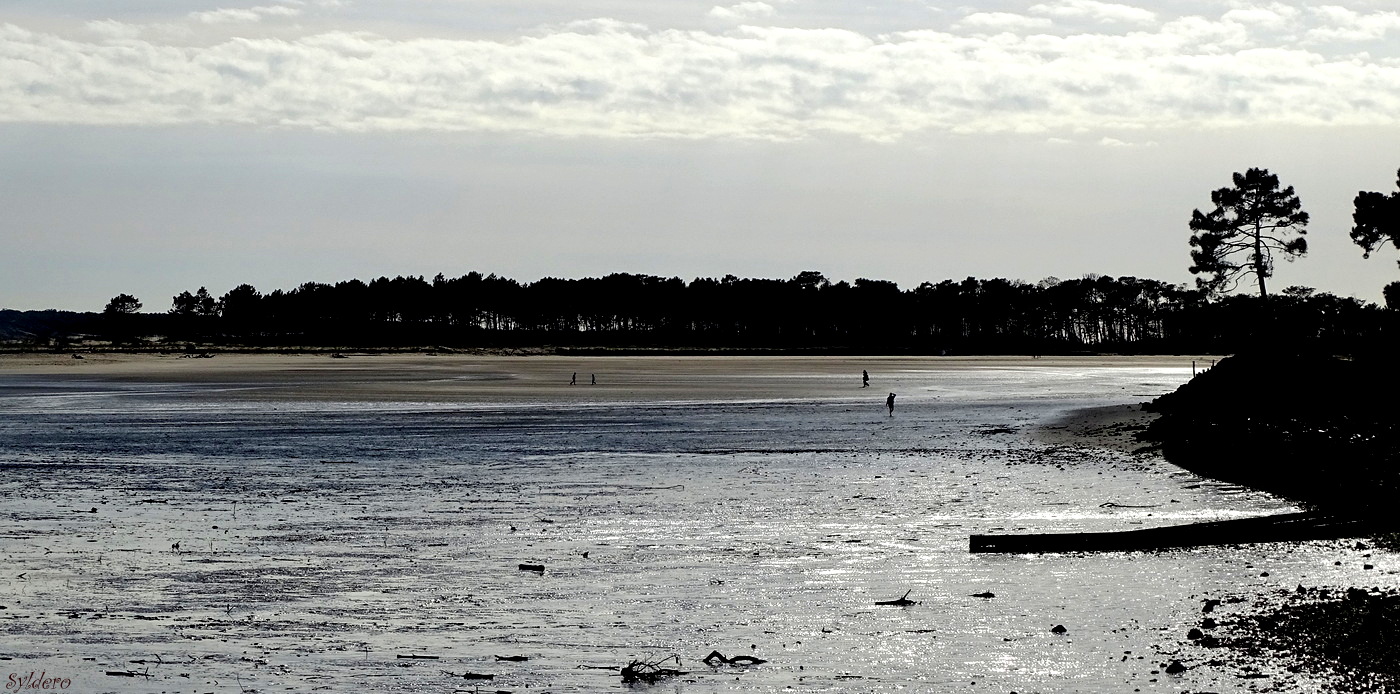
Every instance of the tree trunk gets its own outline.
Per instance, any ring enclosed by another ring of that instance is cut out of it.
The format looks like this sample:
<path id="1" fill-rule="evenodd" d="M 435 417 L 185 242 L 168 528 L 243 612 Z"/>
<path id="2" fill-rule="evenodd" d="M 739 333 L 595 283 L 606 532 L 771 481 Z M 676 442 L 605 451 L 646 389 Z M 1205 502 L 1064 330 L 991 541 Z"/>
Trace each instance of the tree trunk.
<path id="1" fill-rule="evenodd" d="M 1259 222 L 1256 220 L 1253 237 L 1254 243 L 1254 262 L 1256 275 L 1261 299 L 1267 299 L 1265 272 L 1265 268 L 1262 251 L 1262 230 Z"/>

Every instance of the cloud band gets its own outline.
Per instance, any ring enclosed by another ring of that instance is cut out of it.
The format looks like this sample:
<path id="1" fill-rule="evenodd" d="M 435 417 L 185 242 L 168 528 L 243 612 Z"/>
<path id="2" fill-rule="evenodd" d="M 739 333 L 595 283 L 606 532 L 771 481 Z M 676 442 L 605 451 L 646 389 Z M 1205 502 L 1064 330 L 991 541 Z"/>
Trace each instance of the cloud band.
<path id="1" fill-rule="evenodd" d="M 1120 129 L 1280 125 L 1395 125 L 1400 113 L 1400 57 L 1370 54 L 1351 43 L 1380 41 L 1400 29 L 1396 13 L 1361 14 L 1336 7 L 1293 13 L 1228 13 L 1216 19 L 1185 17 L 1141 29 L 1152 15 L 1117 6 L 1079 1 L 1046 8 L 1016 31 L 987 28 L 1018 25 L 1004 17 L 966 17 L 951 29 L 870 36 L 847 30 L 742 26 L 720 32 L 656 29 L 608 20 L 584 22 L 507 40 L 391 39 L 367 33 L 323 32 L 292 38 L 225 38 L 197 46 L 158 42 L 110 22 L 102 37 L 75 38 L 0 24 L 0 121 L 101 124 L 230 124 L 342 131 L 420 130 L 535 133 L 555 136 L 795 139 L 825 132 L 888 141 L 922 132 L 997 132 L 1066 133 Z M 1128 28 L 1115 32 L 1044 32 L 1044 16 L 1107 17 Z"/>

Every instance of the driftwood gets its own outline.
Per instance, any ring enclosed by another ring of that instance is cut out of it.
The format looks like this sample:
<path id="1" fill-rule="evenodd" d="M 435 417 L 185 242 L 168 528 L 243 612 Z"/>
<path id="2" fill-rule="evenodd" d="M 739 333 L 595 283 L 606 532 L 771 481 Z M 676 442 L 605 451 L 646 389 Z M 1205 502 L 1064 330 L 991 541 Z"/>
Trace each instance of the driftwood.
<path id="1" fill-rule="evenodd" d="M 660 667 L 673 659 L 678 668 L 681 664 L 678 654 L 674 654 L 665 658 L 655 661 L 632 660 L 621 669 L 621 678 L 624 683 L 636 682 L 653 683 L 672 677 L 688 674 L 687 672 L 676 669 Z"/>
<path id="2" fill-rule="evenodd" d="M 151 676 L 149 672 L 140 672 L 128 670 L 124 671 L 105 671 L 105 674 L 109 676 L 128 677 L 143 677 L 150 678 Z"/>
<path id="3" fill-rule="evenodd" d="M 497 661 L 524 662 L 530 659 L 526 656 L 503 656 L 498 655 L 494 656 Z"/>
<path id="4" fill-rule="evenodd" d="M 917 604 L 919 603 L 908 599 L 908 595 L 912 592 L 912 588 L 904 594 L 901 598 L 893 600 L 883 601 L 876 601 L 874 605 L 889 606 L 907 606 Z"/>
<path id="5" fill-rule="evenodd" d="M 439 659 L 440 656 L 431 655 L 403 654 L 398 654 L 395 658 L 402 659 Z"/>
<path id="6" fill-rule="evenodd" d="M 531 564 L 523 563 L 518 565 L 518 569 L 522 571 L 529 571 L 541 573 L 545 572 L 545 566 L 541 564 Z"/>
<path id="7" fill-rule="evenodd" d="M 486 674 L 467 672 L 460 674 L 454 673 L 447 671 L 441 671 L 445 674 L 454 677 L 459 677 L 470 680 L 494 680 L 494 674 Z"/>
<path id="8" fill-rule="evenodd" d="M 702 660 L 705 664 L 714 666 L 717 663 L 732 665 L 755 665 L 769 662 L 766 660 L 752 656 L 742 655 L 735 656 L 731 658 L 726 658 L 720 651 L 714 650 Z"/>
<path id="9" fill-rule="evenodd" d="M 1151 551 L 1175 548 L 1233 544 L 1363 537 L 1391 531 L 1389 527 L 1363 519 L 1312 512 L 1301 512 L 1112 532 L 1085 532 L 1011 535 L 970 535 L 969 550 L 974 553 L 1014 553 L 1122 551 Z"/>

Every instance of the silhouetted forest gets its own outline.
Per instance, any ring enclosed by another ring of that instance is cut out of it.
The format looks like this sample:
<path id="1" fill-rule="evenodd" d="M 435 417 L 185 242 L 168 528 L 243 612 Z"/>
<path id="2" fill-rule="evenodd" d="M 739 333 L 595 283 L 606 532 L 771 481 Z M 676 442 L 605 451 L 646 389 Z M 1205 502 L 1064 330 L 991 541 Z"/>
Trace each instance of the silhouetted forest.
<path id="1" fill-rule="evenodd" d="M 166 313 L 140 313 L 141 301 L 123 293 L 102 312 L 49 331 L 28 331 L 31 342 L 59 347 L 76 332 L 85 332 L 126 344 L 210 344 L 267 347 L 326 346 L 359 347 L 506 347 L 849 350 L 868 353 L 1043 354 L 1086 352 L 1159 353 L 1200 352 L 1228 353 L 1274 341 L 1290 347 L 1348 354 L 1374 348 L 1395 326 L 1397 313 L 1362 301 L 1295 287 L 1273 296 L 1212 296 L 1203 291 L 1144 278 L 1098 276 L 1030 283 L 1003 279 L 927 282 L 907 291 L 886 280 L 832 281 L 811 270 L 789 279 L 700 278 L 690 281 L 631 273 L 579 279 L 547 278 L 531 283 L 474 272 L 455 278 L 383 277 L 367 282 L 312 283 L 264 294 L 245 283 L 215 299 L 206 289 L 176 295 Z M 11 315 L 9 339 L 18 338 Z"/>

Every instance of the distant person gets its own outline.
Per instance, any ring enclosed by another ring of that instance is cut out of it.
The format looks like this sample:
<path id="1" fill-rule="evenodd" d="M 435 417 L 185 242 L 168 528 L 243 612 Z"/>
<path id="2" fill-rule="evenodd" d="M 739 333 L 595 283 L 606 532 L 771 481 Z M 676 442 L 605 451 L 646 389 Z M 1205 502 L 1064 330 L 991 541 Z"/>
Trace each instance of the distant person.
<path id="1" fill-rule="evenodd" d="M 590 374 L 591 383 L 589 384 L 594 385 L 596 385 L 597 381 L 596 380 L 596 375 L 594 374 Z"/>
<path id="2" fill-rule="evenodd" d="M 570 383 L 568 384 L 573 385 L 575 385 L 576 384 L 577 374 L 578 373 L 574 372 L 571 377 Z"/>
<path id="3" fill-rule="evenodd" d="M 863 388 L 869 387 L 869 378 L 868 371 L 864 370 L 862 372 Z"/>
<path id="4" fill-rule="evenodd" d="M 896 394 L 891 392 L 888 396 L 886 401 L 887 407 L 889 411 L 889 416 L 892 417 L 895 403 Z"/>

